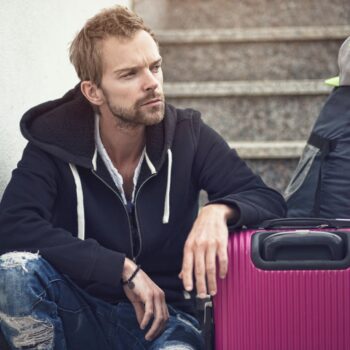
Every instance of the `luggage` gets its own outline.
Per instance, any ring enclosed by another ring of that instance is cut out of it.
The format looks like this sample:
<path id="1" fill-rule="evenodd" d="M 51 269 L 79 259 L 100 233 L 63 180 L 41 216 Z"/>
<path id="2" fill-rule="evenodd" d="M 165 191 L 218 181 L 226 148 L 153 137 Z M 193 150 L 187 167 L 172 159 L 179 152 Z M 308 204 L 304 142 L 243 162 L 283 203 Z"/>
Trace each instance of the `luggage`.
<path id="1" fill-rule="evenodd" d="M 288 209 L 288 217 L 304 217 L 349 218 L 350 214 L 350 114 L 350 36 L 342 45 L 339 51 L 338 60 L 340 74 L 337 85 L 326 101 L 314 126 L 298 165 L 285 192 Z"/>
<path id="2" fill-rule="evenodd" d="M 350 350 L 350 221 L 311 219 L 302 219 L 282 219 L 269 221 L 260 230 L 244 230 L 231 234 L 229 241 L 229 271 L 225 280 L 218 279 L 218 292 L 214 299 L 215 350 Z"/>
<path id="3" fill-rule="evenodd" d="M 350 86 L 343 86 L 335 88 L 327 100 L 313 128 L 297 167 L 288 186 L 285 191 L 285 196 L 288 209 L 287 217 L 307 217 L 346 218 L 350 217 L 350 179 L 349 175 L 350 169 Z"/>

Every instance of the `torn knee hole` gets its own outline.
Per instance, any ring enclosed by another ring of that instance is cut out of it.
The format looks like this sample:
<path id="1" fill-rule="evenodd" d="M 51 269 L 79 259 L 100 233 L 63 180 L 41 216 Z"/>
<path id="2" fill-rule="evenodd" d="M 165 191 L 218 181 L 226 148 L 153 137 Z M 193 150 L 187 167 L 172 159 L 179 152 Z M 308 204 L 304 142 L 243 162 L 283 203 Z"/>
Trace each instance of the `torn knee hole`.
<path id="1" fill-rule="evenodd" d="M 172 341 L 170 342 L 166 342 L 160 350 L 194 350 L 194 348 L 190 345 L 186 344 L 182 342 L 176 341 Z"/>
<path id="2" fill-rule="evenodd" d="M 54 327 L 50 322 L 36 319 L 34 317 L 30 316 L 17 317 L 9 316 L 0 312 L 0 318 L 6 326 L 11 328 L 16 331 L 16 334 L 10 339 L 13 345 L 17 348 L 21 348 L 43 350 L 53 349 Z"/>
<path id="3" fill-rule="evenodd" d="M 37 253 L 25 252 L 11 252 L 0 256 L 0 263 L 3 268 L 7 269 L 17 267 L 21 267 L 24 271 L 29 272 L 26 268 L 26 264 L 28 261 L 37 260 L 39 259 L 39 254 Z"/>

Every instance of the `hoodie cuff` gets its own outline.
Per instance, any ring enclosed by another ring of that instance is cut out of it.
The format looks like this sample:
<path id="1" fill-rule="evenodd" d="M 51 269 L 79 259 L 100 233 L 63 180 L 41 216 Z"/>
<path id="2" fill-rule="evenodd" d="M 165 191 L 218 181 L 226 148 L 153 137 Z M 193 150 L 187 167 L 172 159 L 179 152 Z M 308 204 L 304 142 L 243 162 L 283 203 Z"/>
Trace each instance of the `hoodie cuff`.
<path id="1" fill-rule="evenodd" d="M 101 248 L 97 253 L 97 255 L 94 266 L 92 269 L 90 277 L 91 280 L 111 286 L 115 291 L 121 283 L 121 279 L 126 255 L 125 254 L 116 252 L 105 248 Z"/>

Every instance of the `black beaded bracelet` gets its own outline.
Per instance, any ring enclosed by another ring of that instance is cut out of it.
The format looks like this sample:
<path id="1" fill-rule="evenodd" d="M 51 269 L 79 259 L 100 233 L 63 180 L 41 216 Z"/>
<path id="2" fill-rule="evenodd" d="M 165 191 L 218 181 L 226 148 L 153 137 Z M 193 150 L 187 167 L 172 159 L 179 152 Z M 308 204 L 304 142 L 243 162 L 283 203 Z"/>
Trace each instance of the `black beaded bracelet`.
<path id="1" fill-rule="evenodd" d="M 139 271 L 141 267 L 141 265 L 137 265 L 137 267 L 130 277 L 125 281 L 122 281 L 122 285 L 127 285 L 129 289 L 133 289 L 135 286 L 134 281 L 133 283 L 133 279 L 134 279 L 136 275 Z"/>

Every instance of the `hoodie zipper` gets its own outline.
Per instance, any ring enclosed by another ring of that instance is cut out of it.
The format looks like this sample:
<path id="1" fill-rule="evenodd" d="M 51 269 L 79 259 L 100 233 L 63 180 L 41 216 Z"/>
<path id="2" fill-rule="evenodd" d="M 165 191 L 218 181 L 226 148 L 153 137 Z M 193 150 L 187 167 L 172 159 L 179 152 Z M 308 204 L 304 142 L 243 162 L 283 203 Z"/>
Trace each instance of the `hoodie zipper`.
<path id="1" fill-rule="evenodd" d="M 135 263 L 137 257 L 134 256 L 134 249 L 132 235 L 132 230 L 129 213 L 128 212 L 121 197 L 117 191 L 116 191 L 103 179 L 93 170 L 91 170 L 91 171 L 96 178 L 97 178 L 106 186 L 118 197 L 122 204 L 126 215 L 128 219 L 129 231 L 130 244 L 131 250 L 132 259 Z M 140 243 L 140 251 L 141 249 L 141 241 Z M 136 210 L 136 204 L 135 206 L 135 212 Z"/>
<path id="2" fill-rule="evenodd" d="M 157 173 L 155 173 L 148 177 L 141 185 L 137 191 L 135 197 L 135 217 L 137 233 L 139 240 L 140 247 L 137 256 L 134 256 L 134 248 L 132 236 L 132 229 L 131 225 L 130 218 L 127 208 L 126 208 L 122 199 L 118 192 L 116 191 L 104 180 L 93 170 L 91 170 L 94 175 L 95 176 L 103 183 L 114 193 L 115 193 L 121 202 L 128 219 L 129 229 L 130 246 L 131 246 L 132 259 L 135 263 L 141 253 L 142 249 L 142 239 L 141 235 L 140 226 L 137 213 L 137 199 L 140 192 L 140 191 L 147 182 L 151 179 L 157 175 Z"/>
<path id="3" fill-rule="evenodd" d="M 149 180 L 157 175 L 157 173 L 154 173 L 145 180 L 141 185 L 137 191 L 135 197 L 135 218 L 137 231 L 140 245 L 139 251 L 135 259 L 137 259 L 141 253 L 142 249 L 142 240 L 140 227 L 138 218 L 137 209 L 137 199 L 141 189 Z"/>

